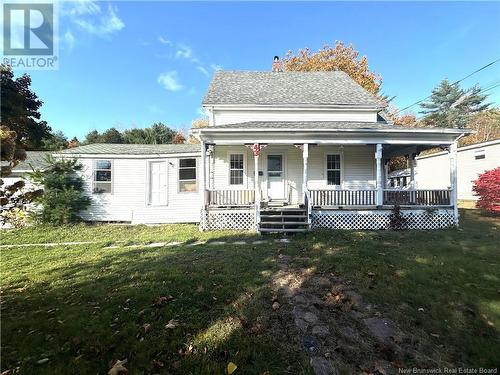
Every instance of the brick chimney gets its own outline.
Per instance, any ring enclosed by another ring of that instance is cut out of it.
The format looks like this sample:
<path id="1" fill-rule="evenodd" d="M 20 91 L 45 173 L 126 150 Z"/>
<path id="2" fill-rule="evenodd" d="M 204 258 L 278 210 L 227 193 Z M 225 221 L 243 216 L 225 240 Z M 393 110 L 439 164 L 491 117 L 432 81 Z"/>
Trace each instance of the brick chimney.
<path id="1" fill-rule="evenodd" d="M 274 56 L 272 67 L 272 71 L 275 72 L 282 72 L 282 66 L 278 56 Z"/>

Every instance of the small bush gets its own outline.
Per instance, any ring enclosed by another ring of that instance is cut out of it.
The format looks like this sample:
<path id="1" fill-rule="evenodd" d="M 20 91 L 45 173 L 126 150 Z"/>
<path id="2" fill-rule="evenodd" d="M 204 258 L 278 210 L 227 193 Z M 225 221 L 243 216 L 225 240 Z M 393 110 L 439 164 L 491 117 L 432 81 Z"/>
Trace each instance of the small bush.
<path id="1" fill-rule="evenodd" d="M 477 180 L 474 181 L 473 190 L 474 192 L 479 198 L 476 206 L 487 211 L 488 212 L 496 214 L 500 214 L 500 167 L 485 172 L 479 176 Z"/>
<path id="2" fill-rule="evenodd" d="M 75 159 L 55 159 L 50 156 L 47 158 L 48 166 L 44 171 L 36 171 L 31 174 L 32 180 L 44 186 L 44 194 L 37 201 L 43 207 L 37 212 L 35 217 L 39 222 L 51 224 L 64 224 L 76 222 L 81 220 L 79 213 L 90 205 L 92 199 L 84 194 L 84 183 L 83 179 L 78 173 L 84 167 Z"/>
<path id="3" fill-rule="evenodd" d="M 395 203 L 391 211 L 391 213 L 389 217 L 390 221 L 389 222 L 389 229 L 395 230 L 399 230 L 407 228 L 408 220 L 408 219 L 403 216 L 401 212 L 401 208 L 399 204 L 400 203 Z"/>

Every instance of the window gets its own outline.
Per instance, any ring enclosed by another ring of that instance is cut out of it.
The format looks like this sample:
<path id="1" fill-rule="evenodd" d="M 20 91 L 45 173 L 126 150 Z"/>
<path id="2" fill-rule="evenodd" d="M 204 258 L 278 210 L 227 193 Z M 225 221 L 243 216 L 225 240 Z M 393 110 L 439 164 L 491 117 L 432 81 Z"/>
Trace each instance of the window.
<path id="1" fill-rule="evenodd" d="M 476 150 L 474 155 L 475 159 L 476 160 L 485 159 L 485 150 L 483 149 L 479 149 L 481 150 Z"/>
<path id="2" fill-rule="evenodd" d="M 341 168 L 340 155 L 338 154 L 333 154 L 331 155 L 327 155 L 327 185 L 338 185 L 338 187 L 341 183 Z"/>
<path id="3" fill-rule="evenodd" d="M 112 193 L 112 162 L 109 160 L 97 160 L 94 162 L 93 185 L 93 193 L 95 194 Z"/>
<path id="4" fill-rule="evenodd" d="M 230 163 L 229 167 L 230 175 L 230 182 L 229 180 L 230 185 L 242 185 L 244 181 L 244 154 L 230 154 Z"/>
<path id="5" fill-rule="evenodd" d="M 192 158 L 188 159 L 179 159 L 179 192 L 194 192 L 197 190 L 196 171 L 196 159 Z"/>

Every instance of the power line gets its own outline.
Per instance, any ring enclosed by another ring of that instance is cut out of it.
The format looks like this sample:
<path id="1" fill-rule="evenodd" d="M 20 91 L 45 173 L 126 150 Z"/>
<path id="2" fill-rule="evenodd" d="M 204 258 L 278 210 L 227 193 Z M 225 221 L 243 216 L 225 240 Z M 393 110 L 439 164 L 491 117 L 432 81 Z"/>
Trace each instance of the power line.
<path id="1" fill-rule="evenodd" d="M 500 86 L 500 82 L 496 84 L 495 84 L 492 86 L 483 90 L 481 90 L 481 92 L 485 92 L 493 89 L 499 86 Z"/>
<path id="2" fill-rule="evenodd" d="M 457 84 L 468 78 L 473 75 L 500 61 L 500 58 L 497 59 L 481 67 L 473 72 L 462 78 L 456 81 L 451 84 L 452 86 Z M 431 94 L 426 97 L 402 109 L 395 112 L 395 114 L 397 114 L 410 108 L 428 99 L 433 95 Z M 491 87 L 486 90 L 482 90 L 483 92 L 494 88 L 495 87 Z"/>

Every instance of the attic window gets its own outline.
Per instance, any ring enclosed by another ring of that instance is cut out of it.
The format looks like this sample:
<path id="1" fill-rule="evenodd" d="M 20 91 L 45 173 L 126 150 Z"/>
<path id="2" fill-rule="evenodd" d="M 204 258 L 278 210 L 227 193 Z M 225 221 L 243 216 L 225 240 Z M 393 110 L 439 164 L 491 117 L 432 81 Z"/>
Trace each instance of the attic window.
<path id="1" fill-rule="evenodd" d="M 481 150 L 476 150 L 474 154 L 475 160 L 485 159 L 485 150 L 483 149 L 479 149 Z"/>

